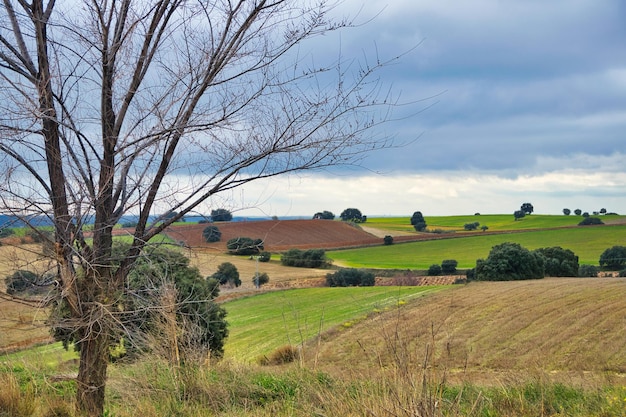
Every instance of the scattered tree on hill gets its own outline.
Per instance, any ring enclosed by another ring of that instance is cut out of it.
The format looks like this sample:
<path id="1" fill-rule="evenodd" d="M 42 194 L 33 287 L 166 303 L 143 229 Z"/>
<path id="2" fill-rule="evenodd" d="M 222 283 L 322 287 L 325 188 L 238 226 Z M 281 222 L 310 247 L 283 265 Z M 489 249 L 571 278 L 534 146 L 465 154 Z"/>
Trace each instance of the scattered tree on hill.
<path id="1" fill-rule="evenodd" d="M 556 247 L 537 248 L 536 252 L 544 257 L 545 273 L 546 276 L 557 277 L 574 277 L 578 275 L 579 267 L 579 260 L 573 251 L 556 246 Z"/>
<path id="2" fill-rule="evenodd" d="M 520 220 L 526 216 L 525 212 L 521 210 L 517 210 L 513 213 L 514 215 L 514 219 L 517 220 L 515 221 Z"/>
<path id="3" fill-rule="evenodd" d="M 392 235 L 385 235 L 383 239 L 384 245 L 392 245 L 394 240 Z"/>
<path id="4" fill-rule="evenodd" d="M 580 216 L 582 214 L 582 210 L 580 209 L 575 209 L 574 212 L 575 215 Z"/>
<path id="5" fill-rule="evenodd" d="M 604 214 L 603 215 L 607 214 L 607 209 L 605 208 L 601 208 L 600 210 L 600 214 Z"/>
<path id="6" fill-rule="evenodd" d="M 617 245 L 612 247 L 605 250 L 601 255 L 599 261 L 599 265 L 604 268 L 614 270 L 620 270 L 626 266 L 626 246 Z"/>
<path id="7" fill-rule="evenodd" d="M 316 213 L 314 214 L 313 219 L 333 220 L 334 220 L 335 216 L 332 212 L 328 211 L 324 210 L 326 211 Z"/>
<path id="8" fill-rule="evenodd" d="M 571 214 L 571 210 L 567 208 L 564 208 L 563 210 L 563 214 L 567 216 L 569 216 Z"/>
<path id="9" fill-rule="evenodd" d="M 586 218 L 590 216 L 588 212 L 584 212 L 583 211 L 582 216 Z"/>
<path id="10" fill-rule="evenodd" d="M 464 230 L 469 231 L 477 230 L 477 229 L 480 224 L 479 222 L 471 222 L 473 223 L 468 223 L 464 224 Z"/>
<path id="11" fill-rule="evenodd" d="M 231 221 L 233 217 L 231 212 L 226 209 L 220 208 L 211 211 L 211 219 L 215 222 L 227 222 Z"/>
<path id="12" fill-rule="evenodd" d="M 220 285 L 224 285 L 228 284 L 232 287 L 239 287 L 241 284 L 240 276 L 238 271 L 235 265 L 229 262 L 224 262 L 218 266 L 217 271 L 210 277 L 218 281 Z"/>
<path id="13" fill-rule="evenodd" d="M 206 227 L 203 231 L 203 237 L 206 242 L 210 243 L 217 242 L 221 240 L 221 232 L 218 227 L 214 225 L 211 225 Z"/>
<path id="14" fill-rule="evenodd" d="M 355 208 L 346 208 L 340 215 L 341 220 L 344 221 L 348 221 L 356 223 L 361 223 L 366 222 L 366 216 L 363 216 L 360 210 Z"/>
<path id="15" fill-rule="evenodd" d="M 492 248 L 487 258 L 477 260 L 475 271 L 475 279 L 487 281 L 504 281 L 515 280 L 538 279 L 543 278 L 545 274 L 544 263 L 544 258 L 538 253 L 530 251 L 516 243 L 505 242 Z"/>
<path id="16" fill-rule="evenodd" d="M 296 248 L 293 248 L 284 253 L 281 257 L 281 261 L 282 265 L 287 266 L 310 268 L 324 268 L 330 266 L 331 262 L 326 256 L 324 249 L 312 249 L 304 251 Z"/>
<path id="17" fill-rule="evenodd" d="M 240 1 L 236 2 L 102 1 L 6 1 L 0 8 L 0 91 L 0 153 L 1 212 L 36 218 L 40 214 L 54 221 L 55 260 L 59 265 L 60 302 L 66 303 L 71 316 L 64 325 L 73 325 L 78 339 L 84 342 L 78 372 L 76 393 L 79 415 L 101 416 L 104 411 L 109 335 L 117 330 L 115 300 L 127 286 L 127 275 L 144 247 L 164 230 L 218 194 L 262 178 L 359 161 L 364 153 L 391 146 L 389 138 L 367 133 L 387 121 L 398 99 L 379 84 L 380 73 L 389 62 L 372 58 L 362 65 L 340 57 L 327 65 L 308 66 L 299 47 L 309 39 L 353 25 L 348 18 L 335 21 L 331 16 L 332 2 Z M 118 268 L 112 267 L 113 226 L 127 213 L 138 213 L 137 225 L 129 236 L 133 243 Z M 177 213 L 174 217 L 153 219 L 156 208 L 166 205 Z M 84 240 L 86 219 L 93 214 L 92 236 Z"/>
<path id="18" fill-rule="evenodd" d="M 490 228 L 486 225 L 482 225 L 484 226 L 481 226 L 481 230 L 484 232 Z"/>
<path id="19" fill-rule="evenodd" d="M 443 260 L 441 264 L 441 269 L 443 274 L 455 274 L 456 272 L 456 267 L 458 266 L 458 262 L 456 260 L 452 259 L 447 259 L 449 260 Z"/>
<path id="20" fill-rule="evenodd" d="M 530 203 L 523 203 L 520 208 L 520 210 L 524 212 L 527 215 L 529 215 L 533 213 L 534 209 L 533 205 Z"/>
<path id="21" fill-rule="evenodd" d="M 410 220 L 411 225 L 413 225 L 414 229 L 419 232 L 422 232 L 426 230 L 427 224 L 421 212 L 419 211 L 415 211 L 417 212 L 414 212 Z"/>
<path id="22" fill-rule="evenodd" d="M 578 226 L 597 225 L 603 225 L 604 223 L 600 218 L 594 217 L 584 217 L 584 219 L 578 223 Z"/>
<path id="23" fill-rule="evenodd" d="M 271 259 L 271 252 L 265 251 L 261 251 L 263 252 L 260 252 L 257 258 L 259 262 L 269 262 Z"/>
<path id="24" fill-rule="evenodd" d="M 247 237 L 234 237 L 236 238 L 229 239 L 227 243 L 227 248 L 232 254 L 239 255 L 255 255 L 259 253 L 264 249 L 263 240 L 261 239 L 254 239 Z"/>
<path id="25" fill-rule="evenodd" d="M 344 268 L 332 273 L 327 274 L 326 279 L 327 285 L 331 287 L 365 286 L 375 286 L 375 276 L 372 272 L 360 269 L 350 268 Z"/>

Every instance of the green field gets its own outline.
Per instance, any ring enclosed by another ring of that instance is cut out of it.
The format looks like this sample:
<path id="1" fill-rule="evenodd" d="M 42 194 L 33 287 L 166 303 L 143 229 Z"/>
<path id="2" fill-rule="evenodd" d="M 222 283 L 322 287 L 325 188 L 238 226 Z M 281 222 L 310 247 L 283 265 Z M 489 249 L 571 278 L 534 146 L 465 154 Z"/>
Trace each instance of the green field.
<path id="1" fill-rule="evenodd" d="M 443 287 L 384 287 L 343 288 L 318 288 L 298 289 L 260 294 L 256 296 L 238 299 L 223 304 L 228 313 L 227 319 L 230 333 L 225 348 L 225 356 L 242 360 L 253 360 L 262 355 L 267 355 L 277 348 L 286 345 L 297 345 L 315 336 L 336 326 L 350 327 L 354 322 L 366 318 L 368 314 L 397 306 L 409 299 L 430 293 Z"/>
<path id="2" fill-rule="evenodd" d="M 599 257 L 604 250 L 615 245 L 626 245 L 626 225 L 616 225 L 616 226 L 567 228 L 492 235 L 481 235 L 482 231 L 474 233 L 467 237 L 446 239 L 355 249 L 333 251 L 327 252 L 327 256 L 342 266 L 369 268 L 424 269 L 445 259 L 456 259 L 460 268 L 470 268 L 475 266 L 476 259 L 486 258 L 494 245 L 506 242 L 516 242 L 529 249 L 557 246 L 572 250 L 579 258 L 580 264 L 598 264 Z"/>

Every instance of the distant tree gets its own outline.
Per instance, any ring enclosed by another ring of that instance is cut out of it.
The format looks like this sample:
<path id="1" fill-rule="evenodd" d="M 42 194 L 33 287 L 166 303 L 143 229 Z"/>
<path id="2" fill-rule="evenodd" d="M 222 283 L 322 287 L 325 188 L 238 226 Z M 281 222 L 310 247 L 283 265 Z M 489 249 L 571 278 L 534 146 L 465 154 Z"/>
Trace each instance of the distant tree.
<path id="1" fill-rule="evenodd" d="M 483 225 L 482 227 L 481 225 L 481 230 L 484 232 L 489 229 L 487 225 Z"/>
<path id="2" fill-rule="evenodd" d="M 604 223 L 600 218 L 594 217 L 584 217 L 584 219 L 578 223 L 578 226 L 595 225 L 603 225 Z"/>
<path id="3" fill-rule="evenodd" d="M 583 211 L 582 216 L 586 218 L 590 216 L 588 212 L 584 212 Z"/>
<path id="4" fill-rule="evenodd" d="M 578 275 L 579 265 L 579 260 L 573 251 L 557 246 L 537 249 L 536 252 L 543 256 L 545 260 L 545 275 L 553 277 L 574 277 Z"/>
<path id="5" fill-rule="evenodd" d="M 575 215 L 580 216 L 582 214 L 582 210 L 580 209 L 575 209 L 574 212 Z"/>
<path id="6" fill-rule="evenodd" d="M 363 286 L 375 286 L 375 275 L 371 272 L 364 270 L 352 268 L 344 268 L 330 274 L 327 274 L 326 279 L 327 285 L 331 287 Z"/>
<path id="7" fill-rule="evenodd" d="M 441 265 L 437 264 L 432 264 L 429 268 L 427 274 L 430 276 L 437 276 L 441 275 L 442 271 L 442 269 Z"/>
<path id="8" fill-rule="evenodd" d="M 517 210 L 512 214 L 514 214 L 514 218 L 516 221 L 521 219 L 525 217 L 525 212 L 521 210 Z"/>
<path id="9" fill-rule="evenodd" d="M 313 219 L 333 220 L 334 220 L 335 216 L 332 212 L 328 211 L 324 210 L 326 211 L 316 213 L 314 214 Z"/>
<path id="10" fill-rule="evenodd" d="M 230 286 L 237 287 L 241 285 L 240 275 L 235 265 L 229 262 L 224 262 L 218 266 L 217 271 L 210 277 L 217 280 L 220 285 L 224 285 L 229 284 Z"/>
<path id="11" fill-rule="evenodd" d="M 578 277 L 597 277 L 599 272 L 599 270 L 597 266 L 593 265 L 583 264 L 584 265 L 580 265 L 578 272 Z"/>
<path id="12" fill-rule="evenodd" d="M 615 270 L 619 270 L 623 269 L 626 264 L 626 246 L 617 245 L 605 250 L 601 255 L 599 261 L 600 266 L 607 269 Z"/>
<path id="13" fill-rule="evenodd" d="M 533 205 L 530 203 L 523 203 L 520 208 L 520 210 L 524 212 L 527 215 L 529 215 L 533 213 L 534 209 Z"/>
<path id="14" fill-rule="evenodd" d="M 464 230 L 469 231 L 477 230 L 477 229 L 480 224 L 479 222 L 474 222 L 472 223 L 466 223 L 464 226 Z"/>
<path id="15" fill-rule="evenodd" d="M 544 258 L 536 252 L 532 252 L 516 243 L 505 242 L 492 248 L 487 258 L 477 260 L 475 271 L 475 280 L 496 281 L 538 279 L 543 278 L 545 274 L 544 265 Z"/>
<path id="16" fill-rule="evenodd" d="M 211 211 L 211 219 L 216 222 L 226 222 L 231 221 L 233 217 L 231 212 L 230 211 L 226 209 L 220 208 L 221 209 L 216 209 Z"/>
<path id="17" fill-rule="evenodd" d="M 19 270 L 5 278 L 6 292 L 11 295 L 17 294 L 28 290 L 38 285 L 40 278 L 36 273 L 26 270 Z"/>
<path id="18" fill-rule="evenodd" d="M 607 209 L 605 208 L 601 208 L 600 210 L 600 214 L 605 214 L 607 213 Z"/>
<path id="19" fill-rule="evenodd" d="M 284 253 L 281 257 L 281 261 L 282 265 L 287 266 L 310 268 L 324 268 L 329 266 L 331 262 L 326 256 L 324 249 L 310 249 L 305 251 L 295 248 L 293 248 Z"/>
<path id="20" fill-rule="evenodd" d="M 231 239 L 227 243 L 227 249 L 232 253 L 236 255 L 255 255 L 261 252 L 264 248 L 262 239 L 252 239 L 248 237 L 236 237 Z"/>
<path id="21" fill-rule="evenodd" d="M 567 208 L 564 208 L 563 210 L 563 214 L 567 216 L 569 216 L 571 214 L 571 210 Z"/>
<path id="22" fill-rule="evenodd" d="M 447 259 L 449 260 L 443 260 L 441 264 L 441 269 L 443 274 L 452 274 L 456 273 L 456 267 L 458 266 L 458 262 L 456 260 L 452 259 Z"/>
<path id="23" fill-rule="evenodd" d="M 340 217 L 342 221 L 350 221 L 356 223 L 362 223 L 364 217 L 359 209 L 353 208 L 347 208 L 341 213 Z"/>
<path id="24" fill-rule="evenodd" d="M 209 225 L 211 226 L 208 226 L 204 229 L 202 234 L 205 241 L 209 243 L 217 242 L 221 240 L 221 232 L 218 227 L 214 225 Z"/>
<path id="25" fill-rule="evenodd" d="M 393 243 L 393 236 L 389 235 L 386 235 L 383 239 L 384 245 L 392 245 Z"/>
<path id="26" fill-rule="evenodd" d="M 264 285 L 268 283 L 269 283 L 269 275 L 265 272 L 264 272 L 257 275 L 256 273 L 254 277 L 252 277 L 252 283 L 256 286 L 254 287 L 259 288 Z"/>
<path id="27" fill-rule="evenodd" d="M 421 212 L 419 211 L 415 211 L 417 212 L 414 212 L 410 220 L 411 223 L 416 231 L 421 232 L 425 231 L 427 226 L 427 224 Z"/>

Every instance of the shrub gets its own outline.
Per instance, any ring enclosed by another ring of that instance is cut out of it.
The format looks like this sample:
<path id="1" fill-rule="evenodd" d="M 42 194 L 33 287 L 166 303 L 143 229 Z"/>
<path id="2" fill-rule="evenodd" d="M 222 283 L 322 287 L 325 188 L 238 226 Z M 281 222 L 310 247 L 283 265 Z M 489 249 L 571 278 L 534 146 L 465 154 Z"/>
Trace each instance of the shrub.
<path id="1" fill-rule="evenodd" d="M 580 265 L 578 272 L 578 276 L 581 277 L 596 277 L 598 276 L 599 268 L 593 265 L 592 265 L 582 264 L 584 265 Z"/>
<path id="2" fill-rule="evenodd" d="M 297 249 L 291 249 L 281 256 L 281 263 L 285 266 L 289 266 L 311 268 L 323 268 L 330 265 L 330 260 L 327 258 L 323 249 L 312 249 L 304 251 Z"/>
<path id="3" fill-rule="evenodd" d="M 477 229 L 480 224 L 479 222 L 474 222 L 472 223 L 466 223 L 464 226 L 464 230 L 469 231 L 477 230 Z"/>
<path id="4" fill-rule="evenodd" d="M 269 262 L 271 259 L 271 252 L 266 251 L 262 251 L 258 256 L 258 261 L 263 262 Z"/>
<path id="5" fill-rule="evenodd" d="M 5 227 L 1 227 L 0 230 L 0 238 L 4 238 L 13 235 L 15 232 L 13 228 Z"/>
<path id="6" fill-rule="evenodd" d="M 332 212 L 328 211 L 324 210 L 326 211 L 316 213 L 314 214 L 313 219 L 319 219 L 330 220 L 334 220 L 335 216 Z"/>
<path id="7" fill-rule="evenodd" d="M 386 235 L 383 239 L 384 245 L 392 245 L 393 243 L 393 236 L 389 235 Z"/>
<path id="8" fill-rule="evenodd" d="M 456 268 L 458 264 L 457 260 L 452 259 L 448 259 L 450 260 L 446 260 L 442 261 L 441 267 L 442 273 L 447 274 L 452 274 L 456 273 Z"/>
<path id="9" fill-rule="evenodd" d="M 224 262 L 218 266 L 217 270 L 211 277 L 217 280 L 220 285 L 230 284 L 232 286 L 237 287 L 241 285 L 241 281 L 239 277 L 239 273 L 235 265 L 229 262 Z"/>
<path id="10" fill-rule="evenodd" d="M 469 282 L 470 281 L 475 279 L 475 268 L 471 268 L 466 270 L 466 278 Z"/>
<path id="11" fill-rule="evenodd" d="M 297 347 L 290 345 L 284 345 L 286 346 L 279 347 L 268 356 L 263 356 L 258 360 L 259 364 L 263 366 L 274 365 L 279 365 L 289 363 L 291 363 L 300 358 L 300 353 Z"/>
<path id="12" fill-rule="evenodd" d="M 263 249 L 263 243 L 262 239 L 252 239 L 248 237 L 236 237 L 228 240 L 227 245 L 227 249 L 232 253 L 238 255 L 254 255 L 260 253 Z"/>
<path id="13" fill-rule="evenodd" d="M 352 268 L 344 268 L 346 269 L 341 269 L 331 274 L 327 274 L 326 279 L 327 285 L 331 287 L 363 286 L 375 286 L 375 275 L 371 272 L 365 270 Z"/>
<path id="14" fill-rule="evenodd" d="M 269 283 L 269 277 L 267 273 L 264 272 L 254 276 L 252 279 L 252 283 L 258 288 L 259 288 L 263 285 Z"/>
<path id="15" fill-rule="evenodd" d="M 626 269 L 624 269 L 620 271 L 619 272 L 618 276 L 621 277 L 626 277 Z"/>
<path id="16" fill-rule="evenodd" d="M 6 290 L 7 294 L 16 294 L 25 291 L 34 287 L 38 284 L 39 280 L 39 276 L 31 271 L 25 270 L 19 270 L 5 278 Z"/>
<path id="17" fill-rule="evenodd" d="M 621 246 L 617 245 L 605 250 L 601 255 L 599 261 L 600 266 L 608 269 L 619 270 L 626 266 L 626 246 Z"/>
<path id="18" fill-rule="evenodd" d="M 555 247 L 540 248 L 535 251 L 545 258 L 545 273 L 547 276 L 558 277 L 574 277 L 578 275 L 579 265 L 578 256 L 575 255 L 573 251 L 556 246 L 558 247 Z"/>
<path id="19" fill-rule="evenodd" d="M 217 209 L 211 211 L 211 218 L 213 221 L 220 222 L 226 222 L 231 221 L 233 217 L 230 211 L 226 209 Z"/>
<path id="20" fill-rule="evenodd" d="M 221 232 L 218 227 L 214 225 L 209 225 L 211 226 L 208 226 L 204 229 L 202 234 L 205 241 L 209 243 L 216 242 L 220 241 L 221 237 Z"/>
<path id="21" fill-rule="evenodd" d="M 419 211 L 415 211 L 417 212 L 414 212 L 410 220 L 411 225 L 413 225 L 414 229 L 419 232 L 422 232 L 426 230 L 427 226 L 427 224 L 421 212 Z"/>
<path id="22" fill-rule="evenodd" d="M 428 271 L 428 275 L 431 276 L 437 276 L 441 275 L 442 271 L 442 269 L 441 265 L 437 264 L 433 264 L 429 267 Z"/>
<path id="23" fill-rule="evenodd" d="M 582 221 L 578 223 L 578 226 L 595 225 L 604 225 L 603 221 L 599 218 L 595 217 L 585 217 Z"/>
<path id="24" fill-rule="evenodd" d="M 360 210 L 355 208 L 346 208 L 340 215 L 341 220 L 343 221 L 347 221 L 357 223 L 361 223 L 366 222 L 366 216 L 363 216 Z"/>
<path id="25" fill-rule="evenodd" d="M 535 279 L 543 278 L 545 273 L 544 268 L 544 258 L 539 253 L 530 251 L 516 243 L 506 242 L 492 248 L 486 260 L 481 259 L 477 260 L 475 275 L 475 280 L 498 281 Z"/>

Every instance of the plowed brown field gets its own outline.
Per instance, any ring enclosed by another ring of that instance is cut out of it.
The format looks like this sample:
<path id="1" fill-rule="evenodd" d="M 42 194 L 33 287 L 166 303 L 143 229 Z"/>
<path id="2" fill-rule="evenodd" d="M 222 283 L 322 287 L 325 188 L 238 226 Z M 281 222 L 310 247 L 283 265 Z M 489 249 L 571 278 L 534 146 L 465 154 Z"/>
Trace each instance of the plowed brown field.
<path id="1" fill-rule="evenodd" d="M 174 240 L 183 242 L 193 248 L 215 248 L 223 252 L 226 248 L 226 243 L 229 239 L 239 237 L 248 237 L 254 239 L 263 239 L 265 250 L 274 252 L 283 251 L 293 248 L 306 249 L 318 248 L 329 249 L 375 245 L 383 243 L 381 238 L 343 222 L 324 220 L 270 220 L 266 221 L 231 222 L 214 223 L 222 233 L 221 242 L 207 243 L 202 236 L 202 232 L 209 224 L 178 225 L 170 227 L 167 231 L 167 235 Z"/>

